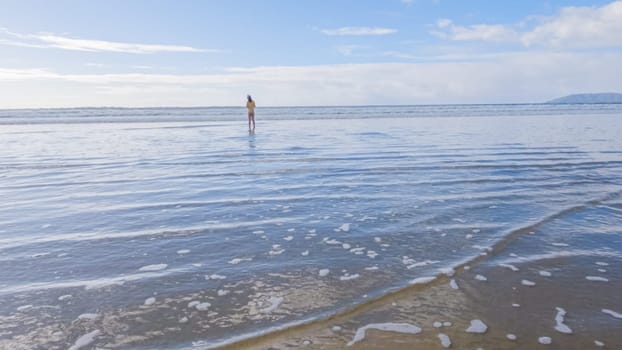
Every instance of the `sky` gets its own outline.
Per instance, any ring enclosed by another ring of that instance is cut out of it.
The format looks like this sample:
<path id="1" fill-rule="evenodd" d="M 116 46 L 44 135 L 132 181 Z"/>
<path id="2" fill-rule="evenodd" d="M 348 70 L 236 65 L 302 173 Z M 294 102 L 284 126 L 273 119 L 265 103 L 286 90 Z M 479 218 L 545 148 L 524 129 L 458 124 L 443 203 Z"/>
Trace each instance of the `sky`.
<path id="1" fill-rule="evenodd" d="M 542 102 L 569 94 L 595 92 L 622 92 L 622 1 L 575 1 L 393 0 L 201 0 L 0 0 L 0 108 L 27 108 L 105 106 L 136 107 L 178 106 L 227 106 L 244 105 L 247 94 L 252 94 L 258 106 L 377 105 L 511 103 Z"/>

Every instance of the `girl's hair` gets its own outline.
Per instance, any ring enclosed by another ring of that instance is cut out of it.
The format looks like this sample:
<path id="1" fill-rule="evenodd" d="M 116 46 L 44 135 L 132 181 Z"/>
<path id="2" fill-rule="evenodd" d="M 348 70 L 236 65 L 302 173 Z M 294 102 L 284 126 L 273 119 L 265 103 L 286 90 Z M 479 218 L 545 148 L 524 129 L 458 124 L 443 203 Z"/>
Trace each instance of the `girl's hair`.
<path id="1" fill-rule="evenodd" d="M 253 101 L 250 95 L 247 95 L 248 101 L 250 101 L 248 102 Z"/>

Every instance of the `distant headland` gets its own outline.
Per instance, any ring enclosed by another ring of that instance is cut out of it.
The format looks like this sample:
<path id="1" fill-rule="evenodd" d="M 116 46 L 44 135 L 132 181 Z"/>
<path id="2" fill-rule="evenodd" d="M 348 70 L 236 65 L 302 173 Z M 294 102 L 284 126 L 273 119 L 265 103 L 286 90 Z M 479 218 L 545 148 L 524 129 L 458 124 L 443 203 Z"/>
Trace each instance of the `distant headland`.
<path id="1" fill-rule="evenodd" d="M 622 103 L 622 94 L 618 93 L 587 93 L 583 94 L 574 94 L 551 100 L 545 103 L 554 104 L 595 104 L 618 103 Z"/>

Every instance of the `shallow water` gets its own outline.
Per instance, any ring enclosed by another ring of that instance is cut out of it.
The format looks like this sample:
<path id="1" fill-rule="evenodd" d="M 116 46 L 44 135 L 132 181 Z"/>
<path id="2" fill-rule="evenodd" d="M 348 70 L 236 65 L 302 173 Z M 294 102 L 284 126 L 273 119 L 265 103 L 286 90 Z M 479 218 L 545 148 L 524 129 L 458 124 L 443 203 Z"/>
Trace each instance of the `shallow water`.
<path id="1" fill-rule="evenodd" d="M 616 206 L 598 207 L 622 194 L 622 106 L 563 107 L 480 106 L 474 115 L 452 106 L 425 107 L 422 113 L 439 114 L 444 118 L 417 117 L 398 107 L 336 109 L 344 114 L 363 114 L 362 119 L 310 118 L 318 109 L 263 119 L 259 109 L 257 132 L 248 134 L 244 120 L 230 121 L 234 116 L 183 119 L 184 110 L 174 110 L 176 121 L 162 122 L 148 115 L 171 114 L 169 110 L 129 110 L 130 116 L 103 116 L 105 123 L 92 122 L 91 109 L 70 118 L 59 112 L 38 115 L 36 111 L 6 112 L 13 119 L 0 130 L 0 284 L 0 345 L 30 348 L 67 348 L 81 335 L 99 329 L 94 345 L 122 348 L 211 346 L 331 315 L 408 285 L 414 279 L 436 275 L 481 256 L 493 245 L 516 244 L 515 253 L 524 257 L 542 255 L 542 247 L 578 235 L 577 227 L 589 226 L 589 232 L 604 237 L 619 237 L 622 227 L 610 217 Z M 544 225 L 567 212 L 573 214 L 567 223 L 541 233 L 543 242 L 517 243 L 510 238 L 533 225 Z M 622 258 L 622 242 L 616 238 L 606 242 L 578 239 L 571 249 L 593 252 L 605 249 L 615 262 Z M 95 319 L 76 320 L 82 314 L 98 314 Z"/>

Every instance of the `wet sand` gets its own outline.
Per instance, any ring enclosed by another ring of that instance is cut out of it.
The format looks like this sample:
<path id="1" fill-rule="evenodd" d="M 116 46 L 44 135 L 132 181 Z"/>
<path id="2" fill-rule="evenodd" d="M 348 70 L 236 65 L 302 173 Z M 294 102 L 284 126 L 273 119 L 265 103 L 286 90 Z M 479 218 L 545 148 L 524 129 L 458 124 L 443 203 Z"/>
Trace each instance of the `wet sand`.
<path id="1" fill-rule="evenodd" d="M 449 347 L 459 349 L 622 349 L 622 299 L 619 294 L 622 289 L 622 262 L 617 252 L 605 246 L 589 251 L 571 249 L 575 241 L 569 237 L 565 243 L 555 242 L 546 246 L 549 253 L 523 257 L 512 252 L 526 244 L 540 244 L 539 233 L 552 227 L 544 226 L 521 232 L 512 241 L 488 250 L 481 258 L 469 265 L 459 267 L 454 276 L 444 276 L 427 285 L 416 285 L 335 317 L 259 339 L 235 344 L 225 349 L 441 349 Z M 466 331 L 474 320 L 479 320 L 488 327 L 484 333 L 470 333 Z M 376 328 L 396 328 L 396 325 L 420 328 L 417 334 Z M 615 245 L 620 239 L 619 235 L 612 235 L 604 242 Z"/>

